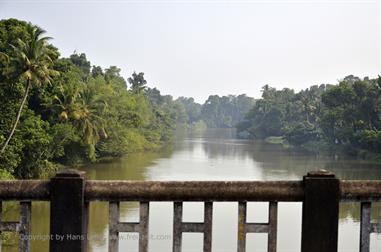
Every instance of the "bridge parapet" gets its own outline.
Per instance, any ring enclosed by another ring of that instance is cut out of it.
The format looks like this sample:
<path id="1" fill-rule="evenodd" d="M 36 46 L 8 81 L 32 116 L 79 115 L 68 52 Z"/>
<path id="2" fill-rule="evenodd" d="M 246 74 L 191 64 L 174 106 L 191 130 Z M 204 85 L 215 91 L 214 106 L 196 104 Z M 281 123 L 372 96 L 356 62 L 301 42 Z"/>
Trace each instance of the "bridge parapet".
<path id="1" fill-rule="evenodd" d="M 149 244 L 148 234 L 149 230 L 149 206 L 151 201 L 163 201 L 174 202 L 173 213 L 173 252 L 181 252 L 182 232 L 198 232 L 204 234 L 204 244 L 203 251 L 208 252 L 212 251 L 213 202 L 238 202 L 238 217 L 237 251 L 242 252 L 246 251 L 246 233 L 268 233 L 268 251 L 273 252 L 277 251 L 277 244 L 278 202 L 303 202 L 301 252 L 337 252 L 339 202 L 361 202 L 360 252 L 369 252 L 370 233 L 381 233 L 381 224 L 371 223 L 370 214 L 372 203 L 381 201 L 381 181 L 362 180 L 354 181 L 339 180 L 331 173 L 324 171 L 310 172 L 299 181 L 123 181 L 87 180 L 83 172 L 72 170 L 64 170 L 50 180 L 24 180 L 0 181 L 0 201 L 20 201 L 20 222 L 2 222 L 0 213 L 0 232 L 6 231 L 17 232 L 21 235 L 30 236 L 31 224 L 31 205 L 33 201 L 47 201 L 51 202 L 50 215 L 50 235 L 75 235 L 86 237 L 87 233 L 89 201 L 109 201 L 109 251 L 118 252 L 118 237 L 121 232 L 134 232 L 139 233 L 139 252 L 148 252 Z M 265 223 L 250 223 L 246 222 L 247 202 L 269 202 L 269 220 Z M 204 202 L 204 222 L 200 223 L 182 222 L 182 210 L 183 202 L 194 201 Z M 140 201 L 140 218 L 139 222 L 128 223 L 119 221 L 119 203 L 125 201 Z M 50 251 L 60 251 L 81 252 L 86 251 L 86 239 L 70 239 L 59 241 L 52 239 L 50 243 Z M 30 239 L 20 239 L 19 246 L 19 251 L 30 251 Z"/>

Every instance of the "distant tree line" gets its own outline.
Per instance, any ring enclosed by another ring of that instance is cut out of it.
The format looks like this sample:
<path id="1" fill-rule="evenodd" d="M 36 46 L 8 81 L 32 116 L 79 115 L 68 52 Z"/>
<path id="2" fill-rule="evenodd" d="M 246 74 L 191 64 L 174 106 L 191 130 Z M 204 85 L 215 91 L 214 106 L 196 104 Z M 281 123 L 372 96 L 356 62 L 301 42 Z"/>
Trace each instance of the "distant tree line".
<path id="1" fill-rule="evenodd" d="M 280 136 L 292 145 L 311 147 L 322 146 L 337 149 L 342 149 L 351 154 L 357 154 L 363 150 L 381 154 L 381 77 L 374 79 L 365 78 L 361 79 L 352 75 L 346 77 L 337 85 L 316 85 L 296 93 L 292 90 L 287 88 L 277 90 L 267 85 L 262 88 L 262 99 L 257 100 L 255 104 L 237 127 L 240 136 L 250 138 L 262 139 L 272 136 Z"/>
<path id="2" fill-rule="evenodd" d="M 248 111 L 251 109 L 254 104 L 254 98 L 249 97 L 244 94 L 236 96 L 232 95 L 224 96 L 210 95 L 206 101 L 202 104 L 196 103 L 193 98 L 180 97 L 174 101 L 177 103 L 177 109 L 178 115 L 183 115 L 178 117 L 178 123 L 186 125 L 204 124 L 207 128 L 234 128 L 239 122 L 243 120 Z"/>

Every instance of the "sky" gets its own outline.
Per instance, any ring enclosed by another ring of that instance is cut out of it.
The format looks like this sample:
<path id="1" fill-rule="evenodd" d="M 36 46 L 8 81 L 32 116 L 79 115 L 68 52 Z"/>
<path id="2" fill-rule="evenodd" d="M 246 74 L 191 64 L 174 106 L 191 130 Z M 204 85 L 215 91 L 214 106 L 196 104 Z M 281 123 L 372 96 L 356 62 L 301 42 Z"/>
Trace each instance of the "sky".
<path id="1" fill-rule="evenodd" d="M 292 0 L 265 1 L 253 0 L 237 1 L 221 0 L 174 0 L 170 1 L 156 0 L 131 1 L 127 0 L 85 0 L 81 1 L 67 0 L 0 0 L 0 19 L 15 18 L 29 21 L 45 29 L 53 39 L 52 43 L 59 48 L 62 56 L 67 57 L 74 52 L 84 52 L 93 65 L 100 65 L 103 69 L 115 64 L 122 69 L 122 75 L 127 78 L 135 71 L 144 73 L 150 87 L 156 87 L 164 94 L 192 97 L 199 102 L 204 102 L 209 95 L 245 94 L 259 98 L 261 87 L 267 84 L 277 88 L 289 87 L 298 91 L 315 84 L 334 83 L 351 74 L 361 77 L 368 76 L 372 78 L 381 73 L 381 0 Z"/>

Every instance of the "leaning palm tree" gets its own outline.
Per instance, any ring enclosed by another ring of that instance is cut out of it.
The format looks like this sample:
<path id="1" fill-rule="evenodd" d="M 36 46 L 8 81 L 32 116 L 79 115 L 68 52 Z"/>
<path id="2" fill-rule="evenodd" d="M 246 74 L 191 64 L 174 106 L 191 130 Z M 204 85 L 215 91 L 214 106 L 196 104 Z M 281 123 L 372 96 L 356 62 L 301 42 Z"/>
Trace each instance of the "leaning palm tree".
<path id="1" fill-rule="evenodd" d="M 0 154 L 4 152 L 14 133 L 18 124 L 23 108 L 28 97 L 29 92 L 32 87 L 38 87 L 51 82 L 53 76 L 57 75 L 59 73 L 51 68 L 52 64 L 51 51 L 48 45 L 47 41 L 51 39 L 50 37 L 42 37 L 45 31 L 37 27 L 28 24 L 27 31 L 30 37 L 30 41 L 23 41 L 19 38 L 16 45 L 10 45 L 13 49 L 14 53 L 14 57 L 10 57 L 12 72 L 16 74 L 19 80 L 25 81 L 25 87 L 23 97 L 14 122 L 7 138 L 1 149 Z"/>

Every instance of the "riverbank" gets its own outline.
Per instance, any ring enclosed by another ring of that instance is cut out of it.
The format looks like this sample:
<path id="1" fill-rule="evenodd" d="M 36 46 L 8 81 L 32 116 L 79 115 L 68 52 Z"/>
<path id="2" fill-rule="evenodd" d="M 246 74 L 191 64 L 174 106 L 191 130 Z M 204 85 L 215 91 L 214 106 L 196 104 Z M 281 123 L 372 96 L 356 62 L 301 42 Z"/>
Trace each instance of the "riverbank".
<path id="1" fill-rule="evenodd" d="M 265 142 L 271 144 L 280 145 L 286 149 L 291 149 L 304 151 L 316 154 L 320 154 L 330 156 L 342 156 L 354 158 L 362 160 L 366 160 L 370 161 L 379 162 L 381 163 L 381 154 L 372 152 L 362 149 L 352 147 L 336 145 L 329 145 L 324 142 L 310 141 L 298 146 L 290 144 L 283 136 L 272 136 L 264 139 Z"/>

